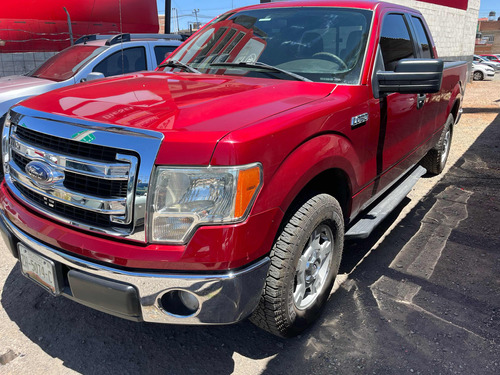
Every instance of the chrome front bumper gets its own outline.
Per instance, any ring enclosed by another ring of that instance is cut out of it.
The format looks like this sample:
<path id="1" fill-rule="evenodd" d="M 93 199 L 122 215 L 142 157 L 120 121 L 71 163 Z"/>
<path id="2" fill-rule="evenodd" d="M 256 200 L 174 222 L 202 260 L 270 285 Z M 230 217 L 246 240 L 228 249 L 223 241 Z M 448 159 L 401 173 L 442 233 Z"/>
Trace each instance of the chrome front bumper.
<path id="1" fill-rule="evenodd" d="M 41 243 L 20 230 L 0 212 L 0 226 L 5 242 L 13 254 L 17 253 L 16 243 L 20 242 L 44 257 L 56 263 L 63 274 L 62 279 L 66 280 L 60 294 L 83 304 L 114 315 L 133 320 L 161 323 L 180 324 L 230 324 L 246 318 L 256 308 L 262 292 L 270 261 L 267 257 L 245 268 L 220 274 L 202 274 L 147 272 L 131 272 L 90 262 L 67 254 Z M 180 315 L 168 312 L 162 304 L 162 296 L 173 291 L 187 291 L 195 296 L 199 304 L 198 310 L 189 315 Z M 78 288 L 73 288 L 70 281 L 71 275 L 78 275 L 77 279 L 83 281 Z M 137 309 L 130 307 L 131 301 L 138 304 Z M 114 295 L 113 291 L 115 286 L 119 287 Z M 92 293 L 95 287 L 96 293 Z"/>

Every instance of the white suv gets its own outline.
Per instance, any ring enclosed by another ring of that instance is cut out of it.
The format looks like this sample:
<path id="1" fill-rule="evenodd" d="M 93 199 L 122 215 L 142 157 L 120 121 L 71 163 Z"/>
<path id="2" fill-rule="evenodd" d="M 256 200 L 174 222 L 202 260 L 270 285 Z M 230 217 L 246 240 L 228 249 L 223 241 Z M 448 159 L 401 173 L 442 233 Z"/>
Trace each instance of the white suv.
<path id="1" fill-rule="evenodd" d="M 90 35 L 78 39 L 73 46 L 69 47 L 50 58 L 39 67 L 25 75 L 4 77 L 0 78 L 0 123 L 3 123 L 2 118 L 6 113 L 9 107 L 29 97 L 41 94 L 59 88 L 94 79 L 129 73 L 144 70 L 153 70 L 172 52 L 182 43 L 181 36 L 177 35 L 147 34 L 119 34 L 114 36 L 108 35 Z"/>

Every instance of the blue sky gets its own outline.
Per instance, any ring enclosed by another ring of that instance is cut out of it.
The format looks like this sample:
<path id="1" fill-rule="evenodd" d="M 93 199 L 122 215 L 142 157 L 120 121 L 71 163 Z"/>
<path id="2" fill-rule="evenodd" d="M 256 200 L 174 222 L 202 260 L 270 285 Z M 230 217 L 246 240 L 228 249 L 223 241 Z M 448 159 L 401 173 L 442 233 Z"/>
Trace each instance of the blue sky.
<path id="1" fill-rule="evenodd" d="M 500 1 L 498 0 L 481 0 L 480 6 L 479 17 L 488 17 L 489 12 L 491 11 L 495 11 L 496 13 L 496 18 L 500 17 Z"/>
<path id="2" fill-rule="evenodd" d="M 199 9 L 198 19 L 202 24 L 207 22 L 216 16 L 230 9 L 243 6 L 256 4 L 260 3 L 260 0 L 211 0 L 207 1 L 195 0 L 171 0 L 172 7 L 177 9 L 179 16 L 179 23 L 181 28 L 187 28 L 188 22 L 192 22 L 196 21 L 193 11 L 195 9 Z M 500 0 L 481 0 L 480 7 L 479 17 L 487 17 L 490 11 L 496 11 L 496 18 L 500 17 Z M 159 14 L 164 14 L 165 4 L 165 0 L 157 0 Z M 177 22 L 172 22 L 172 31 L 176 31 Z"/>
<path id="3" fill-rule="evenodd" d="M 195 22 L 196 19 L 193 13 L 193 9 L 199 9 L 198 16 L 198 21 L 203 24 L 209 21 L 213 18 L 222 13 L 233 8 L 250 5 L 258 4 L 261 0 L 211 0 L 207 1 L 195 0 L 171 0 L 172 8 L 176 8 L 178 10 L 180 29 L 187 28 L 188 22 Z M 158 12 L 160 14 L 164 14 L 165 6 L 165 0 L 157 0 Z M 172 21 L 172 31 L 176 31 L 176 21 Z M 173 14 L 174 19 L 175 14 Z"/>

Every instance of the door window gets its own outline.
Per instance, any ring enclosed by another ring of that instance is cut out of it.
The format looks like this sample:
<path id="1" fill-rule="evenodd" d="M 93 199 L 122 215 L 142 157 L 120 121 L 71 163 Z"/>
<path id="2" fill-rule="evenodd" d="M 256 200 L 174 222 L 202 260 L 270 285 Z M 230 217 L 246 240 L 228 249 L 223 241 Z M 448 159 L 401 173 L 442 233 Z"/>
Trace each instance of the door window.
<path id="1" fill-rule="evenodd" d="M 155 54 L 157 65 L 158 65 L 164 61 L 177 47 L 178 46 L 158 46 L 154 47 Z"/>
<path id="2" fill-rule="evenodd" d="M 394 71 L 397 62 L 402 59 L 407 58 L 415 58 L 413 43 L 411 39 L 409 31 L 404 18 L 402 14 L 389 14 L 385 16 L 382 28 L 380 42 L 380 50 L 382 54 L 386 72 L 387 71 Z"/>
<path id="3" fill-rule="evenodd" d="M 144 47 L 134 47 L 118 51 L 106 58 L 98 64 L 96 66 L 93 70 L 95 72 L 99 72 L 103 73 L 105 77 L 145 70 L 147 69 L 146 59 L 146 55 Z"/>

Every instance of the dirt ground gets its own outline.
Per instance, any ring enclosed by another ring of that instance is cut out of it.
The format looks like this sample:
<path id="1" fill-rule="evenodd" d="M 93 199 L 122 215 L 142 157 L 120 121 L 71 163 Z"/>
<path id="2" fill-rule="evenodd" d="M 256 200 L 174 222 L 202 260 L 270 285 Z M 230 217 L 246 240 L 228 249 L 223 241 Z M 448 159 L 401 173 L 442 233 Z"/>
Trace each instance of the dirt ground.
<path id="1" fill-rule="evenodd" d="M 173 326 L 131 322 L 97 312 L 61 297 L 55 299 L 21 275 L 19 267 L 2 244 L 0 251 L 0 374 L 7 374 L 232 374 L 500 374 L 500 155 L 500 79 L 492 82 L 474 82 L 467 86 L 463 117 L 455 129 L 447 172 L 439 177 L 421 179 L 408 197 L 374 234 L 364 241 L 347 243 L 342 263 L 339 288 L 331 296 L 324 313 L 315 326 L 297 338 L 286 340 L 279 339 L 259 330 L 247 321 L 231 326 L 207 327 Z"/>

